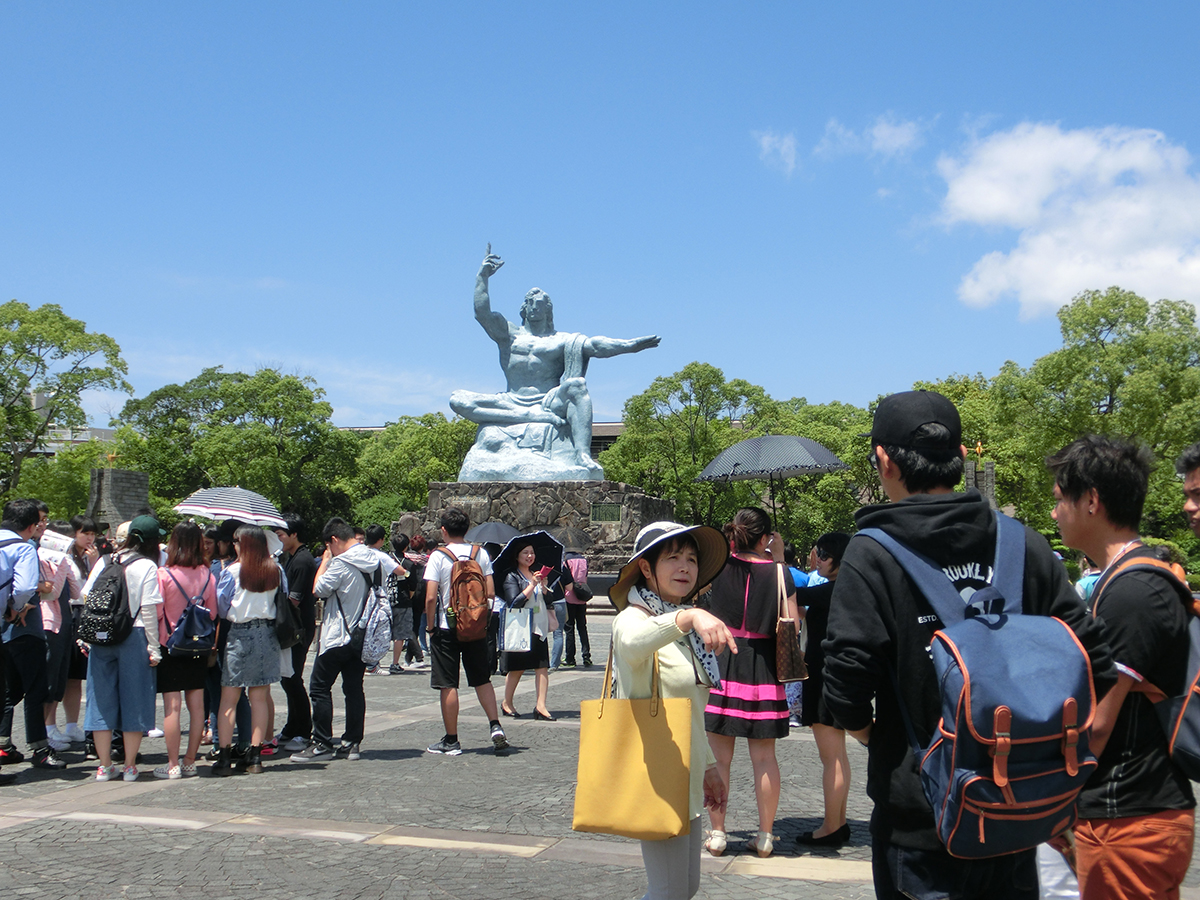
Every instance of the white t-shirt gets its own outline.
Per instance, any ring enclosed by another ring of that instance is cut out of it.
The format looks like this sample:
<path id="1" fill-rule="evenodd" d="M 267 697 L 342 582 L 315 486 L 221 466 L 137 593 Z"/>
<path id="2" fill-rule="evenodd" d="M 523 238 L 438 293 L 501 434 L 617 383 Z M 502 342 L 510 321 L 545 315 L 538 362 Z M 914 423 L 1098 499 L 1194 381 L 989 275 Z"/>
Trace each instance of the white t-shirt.
<path id="1" fill-rule="evenodd" d="M 376 556 L 379 560 L 383 568 L 382 575 L 382 579 L 386 582 L 387 577 L 401 567 L 401 564 L 389 554 L 378 548 L 368 547 Z"/>
<path id="2" fill-rule="evenodd" d="M 440 548 L 430 553 L 423 580 L 427 582 L 435 581 L 439 584 L 436 627 L 445 630 L 449 629 L 445 608 L 449 597 L 450 581 L 453 563 L 447 555 Z M 484 578 L 492 575 L 492 565 L 486 550 L 480 546 L 476 558 Z M 472 545 L 465 543 L 453 543 L 445 546 L 459 559 L 465 560 L 470 556 Z"/>

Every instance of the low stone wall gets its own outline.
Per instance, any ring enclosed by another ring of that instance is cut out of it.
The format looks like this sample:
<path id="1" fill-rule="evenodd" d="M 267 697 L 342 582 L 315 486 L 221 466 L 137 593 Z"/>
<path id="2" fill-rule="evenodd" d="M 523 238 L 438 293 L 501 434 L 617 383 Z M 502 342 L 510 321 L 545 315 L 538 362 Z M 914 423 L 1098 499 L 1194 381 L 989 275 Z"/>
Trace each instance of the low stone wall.
<path id="1" fill-rule="evenodd" d="M 447 506 L 457 506 L 465 510 L 474 524 L 491 521 L 505 522 L 523 532 L 535 530 L 540 526 L 564 526 L 582 529 L 594 542 L 587 552 L 590 572 L 615 573 L 631 554 L 637 532 L 647 524 L 673 518 L 673 502 L 648 495 L 637 487 L 611 481 L 562 481 L 558 482 L 463 482 L 430 484 L 428 506 L 393 523 L 393 531 L 438 536 L 438 515 Z"/>

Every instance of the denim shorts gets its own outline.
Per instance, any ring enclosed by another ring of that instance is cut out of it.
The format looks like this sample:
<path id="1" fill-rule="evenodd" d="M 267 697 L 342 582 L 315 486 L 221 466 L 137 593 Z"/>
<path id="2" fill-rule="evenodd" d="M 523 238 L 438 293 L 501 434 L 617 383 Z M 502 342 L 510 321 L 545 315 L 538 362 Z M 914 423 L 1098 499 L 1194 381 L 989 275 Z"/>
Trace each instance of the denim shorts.
<path id="1" fill-rule="evenodd" d="M 92 645 L 89 650 L 86 689 L 87 702 L 84 729 L 90 731 L 116 731 L 145 732 L 155 728 L 156 710 L 156 672 L 149 664 L 147 639 L 143 628 L 134 627 L 130 635 L 118 645 Z"/>

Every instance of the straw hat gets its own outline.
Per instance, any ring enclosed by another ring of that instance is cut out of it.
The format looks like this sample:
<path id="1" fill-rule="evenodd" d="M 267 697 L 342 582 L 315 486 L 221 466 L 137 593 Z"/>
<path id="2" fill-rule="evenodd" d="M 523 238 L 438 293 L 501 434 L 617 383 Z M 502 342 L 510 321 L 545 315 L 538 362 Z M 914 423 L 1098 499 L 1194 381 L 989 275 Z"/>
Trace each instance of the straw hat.
<path id="1" fill-rule="evenodd" d="M 685 534 L 691 534 L 699 549 L 699 572 L 696 586 L 687 599 L 693 596 L 702 587 L 712 582 L 724 567 L 729 553 L 729 546 L 721 532 L 707 525 L 685 526 L 678 523 L 664 521 L 650 524 L 641 529 L 635 541 L 635 553 L 621 570 L 618 580 L 609 591 L 609 599 L 619 611 L 627 607 L 629 590 L 637 581 L 641 573 L 638 562 L 650 549 L 663 542 Z"/>

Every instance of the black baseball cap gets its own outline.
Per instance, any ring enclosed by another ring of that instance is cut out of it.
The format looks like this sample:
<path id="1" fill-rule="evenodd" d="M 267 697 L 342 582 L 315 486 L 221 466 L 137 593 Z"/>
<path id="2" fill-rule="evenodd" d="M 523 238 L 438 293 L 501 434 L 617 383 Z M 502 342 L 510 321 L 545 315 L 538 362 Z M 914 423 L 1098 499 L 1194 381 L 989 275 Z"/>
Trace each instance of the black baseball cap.
<path id="1" fill-rule="evenodd" d="M 958 450 L 962 444 L 960 416 L 954 404 L 938 392 L 926 390 L 916 390 L 893 394 L 883 399 L 876 409 L 870 434 L 872 448 L 879 445 L 918 449 L 941 450 Z M 940 424 L 949 431 L 949 437 L 943 441 L 917 435 L 918 430 L 926 424 Z"/>

